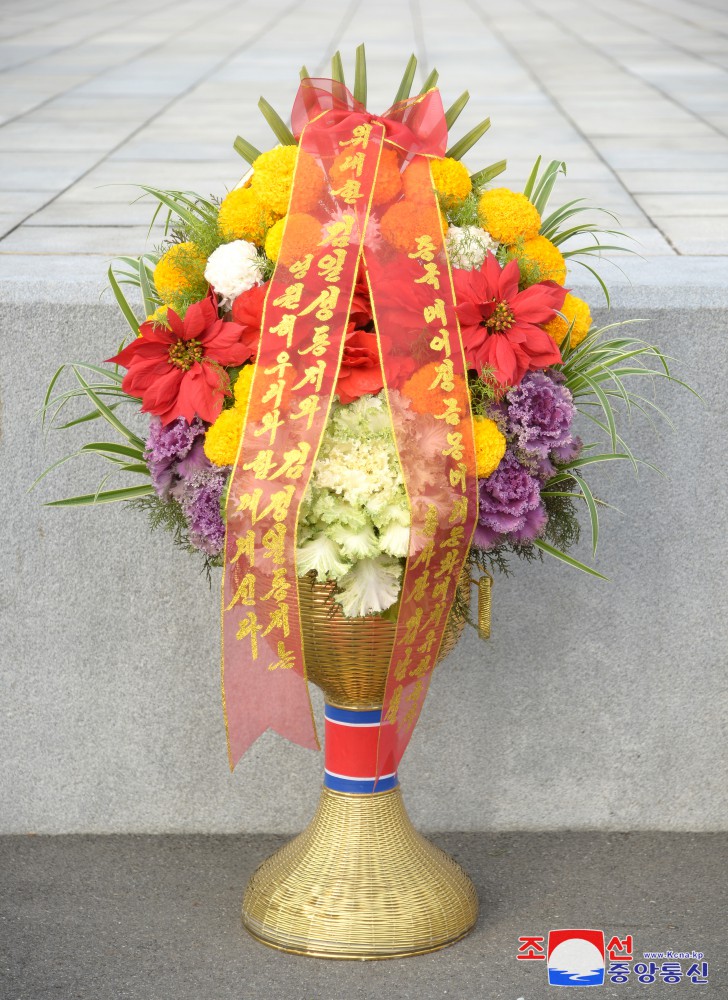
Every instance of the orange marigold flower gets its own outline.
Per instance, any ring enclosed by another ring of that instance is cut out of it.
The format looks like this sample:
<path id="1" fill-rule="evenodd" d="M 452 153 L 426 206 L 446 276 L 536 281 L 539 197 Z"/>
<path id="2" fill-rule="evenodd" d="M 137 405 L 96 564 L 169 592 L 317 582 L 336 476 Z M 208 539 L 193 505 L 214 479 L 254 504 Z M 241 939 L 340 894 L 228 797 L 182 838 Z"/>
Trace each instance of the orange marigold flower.
<path id="1" fill-rule="evenodd" d="M 428 224 L 423 221 L 422 205 L 405 200 L 396 203 L 389 207 L 382 217 L 380 225 L 382 235 L 387 242 L 396 249 L 402 252 L 409 252 L 417 247 L 417 238 L 429 234 L 437 247 L 442 242 L 442 236 L 427 228 Z M 447 221 L 443 213 L 440 213 L 440 222 L 443 235 L 447 230 Z"/>
<path id="2" fill-rule="evenodd" d="M 317 219 L 305 213 L 293 213 L 278 221 L 272 226 L 266 239 L 265 246 L 266 255 L 273 261 L 280 259 L 283 264 L 288 267 L 308 254 L 313 253 L 319 244 L 321 237 L 321 226 Z M 285 228 L 285 245 L 283 240 Z"/>
<path id="3" fill-rule="evenodd" d="M 381 152 L 378 171 L 372 201 L 373 205 L 383 205 L 399 195 L 402 189 L 402 181 L 399 168 L 399 158 L 395 149 L 384 147 Z M 337 189 L 348 180 L 357 178 L 351 164 L 353 154 L 347 151 L 339 154 L 334 160 L 329 172 L 330 181 L 333 188 Z"/>
<path id="4" fill-rule="evenodd" d="M 412 410 L 418 413 L 433 413 L 433 402 L 432 389 L 437 380 L 439 366 L 437 362 L 431 362 L 419 368 L 404 382 L 400 390 L 410 401 Z M 464 379 L 458 375 L 454 377 L 455 387 L 455 393 L 459 396 L 463 395 Z"/>

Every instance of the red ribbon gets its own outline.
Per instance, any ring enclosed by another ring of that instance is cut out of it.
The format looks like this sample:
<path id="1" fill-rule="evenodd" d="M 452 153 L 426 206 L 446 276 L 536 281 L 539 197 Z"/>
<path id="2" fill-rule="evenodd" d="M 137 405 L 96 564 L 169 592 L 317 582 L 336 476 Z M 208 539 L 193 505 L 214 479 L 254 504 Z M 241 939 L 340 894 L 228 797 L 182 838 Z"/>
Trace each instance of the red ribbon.
<path id="1" fill-rule="evenodd" d="M 291 114 L 299 151 L 288 219 L 278 260 L 268 291 L 246 425 L 228 496 L 223 593 L 223 691 L 231 767 L 267 727 L 304 746 L 317 746 L 302 649 L 295 557 L 298 510 L 313 469 L 334 392 L 360 259 L 364 255 L 388 404 L 411 513 L 410 549 L 401 589 L 398 624 L 385 695 L 376 774 L 396 768 L 420 714 L 478 513 L 474 446 L 465 366 L 438 206 L 425 157 L 444 155 L 448 132 L 438 91 L 395 104 L 383 116 L 373 116 L 336 81 L 305 80 L 301 85 Z M 384 143 L 397 152 L 382 169 L 398 187 L 403 171 L 412 171 L 400 194 L 378 187 Z M 373 252 L 364 242 L 373 206 L 380 215 L 384 237 Z M 407 378 L 413 371 L 424 376 L 415 396 L 407 396 Z M 385 226 L 390 212 L 400 213 L 395 225 Z"/>
<path id="2" fill-rule="evenodd" d="M 381 115 L 372 115 L 343 85 L 331 80 L 308 78 L 302 81 L 293 104 L 291 119 L 293 132 L 298 140 L 305 127 L 311 123 L 324 142 L 329 144 L 338 134 L 350 136 L 358 125 L 370 123 L 380 123 L 385 129 L 384 141 L 397 147 L 405 153 L 405 163 L 418 154 L 436 157 L 445 156 L 447 144 L 447 125 L 439 91 L 433 89 L 423 95 L 398 102 Z"/>

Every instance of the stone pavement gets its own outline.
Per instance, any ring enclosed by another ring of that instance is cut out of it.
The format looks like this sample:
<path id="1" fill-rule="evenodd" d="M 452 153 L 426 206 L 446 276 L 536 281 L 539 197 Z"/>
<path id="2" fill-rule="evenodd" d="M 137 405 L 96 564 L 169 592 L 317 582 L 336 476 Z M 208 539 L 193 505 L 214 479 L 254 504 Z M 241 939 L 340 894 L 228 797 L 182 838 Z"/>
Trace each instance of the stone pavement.
<path id="1" fill-rule="evenodd" d="M 101 283 L 110 256 L 144 250 L 150 204 L 129 205 L 138 183 L 220 194 L 236 183 L 245 166 L 230 146 L 239 132 L 264 149 L 274 142 L 255 105 L 261 92 L 285 115 L 295 92 L 299 65 L 326 74 L 330 53 L 339 46 L 351 67 L 356 43 L 366 41 L 370 68 L 370 108 L 384 108 L 391 103 L 407 54 L 414 49 L 420 60 L 420 75 L 436 65 L 446 104 L 468 87 L 473 99 L 455 128 L 457 135 L 489 113 L 494 127 L 467 160 L 472 168 L 508 157 L 507 185 L 521 185 L 536 155 L 567 160 L 570 181 L 562 187 L 563 200 L 582 195 L 614 211 L 652 264 L 647 282 L 641 264 L 629 258 L 626 267 L 642 285 L 665 275 L 664 283 L 720 284 L 728 248 L 728 12 L 709 0 L 612 0 L 607 8 L 596 0 L 409 0 L 355 0 L 338 6 L 324 0 L 270 0 L 266 4 L 226 0 L 102 3 L 85 0 L 5 0 L 0 41 L 0 279 L 38 289 L 44 281 Z"/>
<path id="2" fill-rule="evenodd" d="M 601 929 L 609 937 L 633 935 L 633 962 L 643 961 L 644 950 L 702 951 L 709 966 L 707 987 L 688 982 L 639 984 L 633 972 L 628 983 L 603 985 L 594 996 L 616 1000 L 650 997 L 703 997 L 723 1000 L 728 994 L 725 939 L 726 835 L 591 833 L 447 834 L 432 838 L 466 867 L 478 890 L 482 910 L 474 932 L 452 947 L 429 955 L 382 962 L 339 962 L 293 956 L 271 950 L 249 938 L 241 927 L 239 909 L 244 885 L 255 867 L 283 841 L 281 837 L 110 837 L 0 838 L 0 865 L 4 871 L 0 910 L 0 996 L 5 1000 L 299 1000 L 436 1000 L 540 1000 L 551 995 L 544 961 L 517 961 L 518 938 L 564 927 Z"/>

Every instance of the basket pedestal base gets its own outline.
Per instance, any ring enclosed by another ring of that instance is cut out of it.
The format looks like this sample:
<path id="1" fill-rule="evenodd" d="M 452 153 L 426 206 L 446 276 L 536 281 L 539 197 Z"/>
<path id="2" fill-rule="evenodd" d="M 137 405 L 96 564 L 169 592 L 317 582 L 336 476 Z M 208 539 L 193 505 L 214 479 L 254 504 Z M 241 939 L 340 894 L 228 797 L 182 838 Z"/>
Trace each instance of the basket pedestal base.
<path id="1" fill-rule="evenodd" d="M 324 787 L 317 812 L 308 828 L 264 862 L 251 878 L 243 903 L 243 924 L 261 942 L 285 951 L 321 957 L 348 959 L 378 959 L 429 952 L 445 947 L 467 934 L 477 920 L 478 900 L 470 879 L 455 861 L 415 831 L 405 811 L 399 787 L 373 794 L 351 794 Z"/>

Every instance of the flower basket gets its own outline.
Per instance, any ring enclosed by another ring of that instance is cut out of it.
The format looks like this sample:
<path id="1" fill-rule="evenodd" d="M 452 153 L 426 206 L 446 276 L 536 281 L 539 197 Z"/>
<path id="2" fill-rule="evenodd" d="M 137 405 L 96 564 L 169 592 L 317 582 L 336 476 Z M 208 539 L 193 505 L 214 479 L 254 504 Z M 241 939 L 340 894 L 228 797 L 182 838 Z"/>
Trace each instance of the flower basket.
<path id="1" fill-rule="evenodd" d="M 619 407 L 659 412 L 641 385 L 675 380 L 661 351 L 623 331 L 593 328 L 589 306 L 565 287 L 572 265 L 584 265 L 608 292 L 594 265 L 618 232 L 600 228 L 579 199 L 547 208 L 564 163 L 535 164 L 522 192 L 492 185 L 505 160 L 471 172 L 461 161 L 491 125 L 488 118 L 448 146 L 448 137 L 469 95 L 444 110 L 433 70 L 420 94 L 410 96 L 417 61 L 411 58 L 391 109 L 378 116 L 367 111 L 364 49 L 358 47 L 353 94 L 348 92 L 337 53 L 331 79 L 313 80 L 304 72 L 288 125 L 263 99 L 260 106 L 280 145 L 263 153 L 239 136 L 234 147 L 252 167 L 221 200 L 143 187 L 165 217 L 163 245 L 112 265 L 108 280 L 133 336 L 108 362 L 65 365 L 54 375 L 43 405 L 49 426 L 108 425 L 116 438 L 84 444 L 77 454 L 102 458 L 126 481 L 50 504 L 54 507 L 124 502 L 170 530 L 176 543 L 201 557 L 209 576 L 222 569 L 222 687 L 230 767 L 269 728 L 307 748 L 319 748 L 307 682 L 320 686 L 327 702 L 325 780 L 319 809 L 309 828 L 260 867 L 244 896 L 243 923 L 262 942 L 290 951 L 344 958 L 377 958 L 435 950 L 465 935 L 478 916 L 474 888 L 459 866 L 414 831 L 403 808 L 396 772 L 420 713 L 435 664 L 452 648 L 468 618 L 471 575 L 478 577 L 478 632 L 489 635 L 492 571 L 508 569 L 508 559 L 554 558 L 601 580 L 602 574 L 570 553 L 585 521 L 596 553 L 601 505 L 587 481 L 593 464 L 635 459 L 618 430 Z M 124 421 L 125 405 L 151 416 L 146 440 Z M 80 403 L 87 405 L 63 424 L 59 414 Z"/>
<path id="2" fill-rule="evenodd" d="M 472 883 L 459 865 L 415 831 L 407 816 L 396 776 L 384 776 L 378 792 L 373 790 L 376 759 L 375 726 L 380 718 L 397 623 L 375 616 L 347 619 L 332 601 L 332 586 L 306 579 L 299 590 L 303 639 L 309 680 L 323 690 L 326 702 L 325 777 L 318 811 L 307 829 L 262 864 L 249 883 L 243 902 L 243 923 L 250 933 L 267 944 L 298 953 L 337 958 L 385 958 L 437 950 L 463 936 L 475 923 L 479 906 Z M 465 623 L 455 610 L 451 615 L 441 654 L 442 658 L 454 647 Z M 462 580 L 461 590 L 469 590 L 469 579 Z"/>

